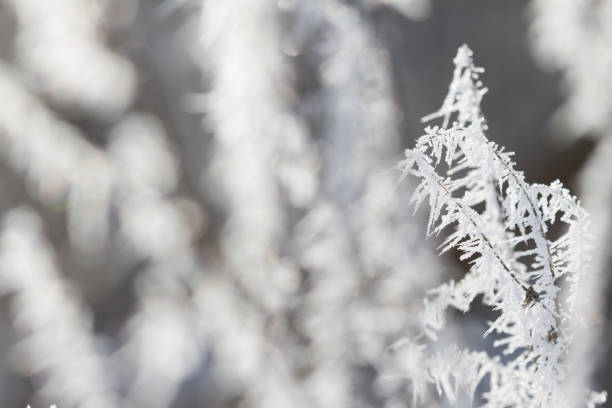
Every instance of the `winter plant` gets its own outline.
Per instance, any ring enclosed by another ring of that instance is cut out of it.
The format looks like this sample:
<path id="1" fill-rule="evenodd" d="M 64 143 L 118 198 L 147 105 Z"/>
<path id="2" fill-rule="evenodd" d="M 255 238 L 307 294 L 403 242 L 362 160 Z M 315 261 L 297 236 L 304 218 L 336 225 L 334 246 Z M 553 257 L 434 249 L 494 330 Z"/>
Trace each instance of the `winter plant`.
<path id="1" fill-rule="evenodd" d="M 589 216 L 561 184 L 528 184 L 508 153 L 488 140 L 480 102 L 485 93 L 468 47 L 460 47 L 451 89 L 440 111 L 425 119 L 441 121 L 428 129 L 398 167 L 411 178 L 398 186 L 395 168 L 403 138 L 416 136 L 411 114 L 421 110 L 418 82 L 427 79 L 420 69 L 445 53 L 444 48 L 403 35 L 444 5 L 428 0 L 160 0 L 156 1 L 0 0 L 0 94 L 4 101 L 0 113 L 0 407 L 127 408 L 153 407 L 334 408 L 464 407 L 575 407 L 602 404 L 606 394 L 586 391 L 602 339 L 603 285 L 609 251 L 603 233 L 587 234 Z M 539 53 L 547 53 L 564 74 L 572 100 L 563 111 L 573 132 L 610 135 L 612 98 L 600 90 L 610 82 L 609 21 L 612 9 L 605 1 L 531 0 Z M 604 142 L 584 175 L 599 193 L 588 210 L 600 233 L 610 231 L 609 142 Z M 413 217 L 408 202 L 415 189 L 414 202 L 430 202 L 429 234 L 443 234 L 442 251 L 458 252 L 470 270 L 462 279 L 442 284 L 446 272 L 462 268 L 434 254 L 435 240 L 423 241 L 426 220 Z M 476 308 L 497 313 L 485 335 L 496 346 L 480 352 L 481 318 Z M 485 9 L 483 3 L 460 4 L 470 17 Z M 450 309 L 471 313 L 464 319 Z M 588 255 L 595 242 L 600 250 Z M 590 194 L 581 194 L 586 207 Z"/>
<path id="2" fill-rule="evenodd" d="M 450 305 L 466 313 L 477 296 L 482 295 L 482 303 L 500 313 L 483 335 L 495 335 L 494 347 L 499 348 L 503 356 L 490 356 L 483 352 L 459 351 L 443 351 L 430 356 L 426 364 L 428 376 L 412 377 L 415 398 L 419 397 L 427 382 L 434 382 L 439 392 L 454 400 L 460 388 L 472 394 L 486 376 L 486 390 L 483 395 L 486 407 L 517 407 L 568 406 L 563 384 L 571 369 L 566 363 L 573 336 L 571 323 L 580 317 L 573 314 L 581 280 L 589 265 L 589 217 L 575 197 L 557 180 L 548 185 L 527 183 L 522 172 L 516 169 L 511 153 L 486 138 L 487 126 L 480 105 L 486 90 L 478 78 L 483 69 L 474 66 L 471 49 L 464 45 L 458 49 L 453 77 L 448 93 L 440 110 L 424 118 L 425 122 L 441 117 L 442 126 L 428 126 L 414 148 L 406 150 L 404 160 L 398 164 L 402 174 L 416 176 L 420 182 L 412 198 L 417 208 L 426 199 L 429 203 L 428 234 L 437 234 L 452 227 L 441 246 L 443 252 L 455 248 L 460 252 L 460 259 L 469 262 L 470 270 L 460 282 L 450 281 L 431 291 L 431 297 L 425 300 L 423 316 L 427 336 L 433 339 L 444 325 L 444 312 Z M 589 392 L 586 398 L 589 406 L 605 402 L 606 394 Z M 560 223 L 564 232 L 557 238 Z"/>

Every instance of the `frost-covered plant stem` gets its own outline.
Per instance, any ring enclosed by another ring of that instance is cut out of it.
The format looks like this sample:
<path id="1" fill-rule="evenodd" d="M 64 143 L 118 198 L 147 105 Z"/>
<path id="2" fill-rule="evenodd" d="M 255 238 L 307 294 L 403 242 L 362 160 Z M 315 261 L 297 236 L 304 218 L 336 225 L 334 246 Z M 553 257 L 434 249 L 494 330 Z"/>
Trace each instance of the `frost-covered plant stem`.
<path id="1" fill-rule="evenodd" d="M 483 303 L 501 312 L 484 335 L 496 331 L 501 337 L 493 342 L 495 347 L 503 347 L 503 354 L 511 355 L 509 363 L 503 364 L 494 359 L 486 362 L 482 359 L 474 367 L 467 388 L 473 390 L 482 377 L 483 366 L 491 373 L 490 391 L 484 396 L 488 406 L 564 406 L 561 385 L 568 372 L 565 360 L 572 338 L 570 325 L 576 295 L 575 288 L 588 266 L 588 215 L 558 180 L 548 185 L 527 183 L 522 172 L 515 169 L 510 153 L 487 139 L 484 132 L 487 128 L 480 107 L 480 101 L 486 91 L 478 79 L 481 70 L 473 65 L 471 52 L 467 46 L 461 46 L 455 59 L 454 77 L 442 109 L 424 119 L 443 117 L 443 127 L 426 127 L 426 134 L 419 138 L 414 149 L 409 149 L 399 167 L 404 175 L 412 174 L 421 180 L 412 198 L 417 205 L 427 198 L 431 207 L 427 233 L 438 233 L 452 225 L 456 226 L 442 244 L 443 251 L 456 247 L 462 254 L 460 259 L 470 261 L 472 267 L 463 282 L 446 284 L 432 292 L 438 296 L 425 303 L 425 315 L 432 321 L 428 333 L 433 337 L 443 321 L 440 315 L 448 305 L 454 305 L 466 312 L 476 295 L 483 294 Z M 567 232 L 555 241 L 549 237 L 549 227 L 560 220 L 567 226 Z M 563 299 L 558 281 L 562 276 L 570 283 L 569 296 Z M 442 370 L 433 373 L 430 366 L 430 374 L 438 383 L 441 376 L 449 376 Z M 509 383 L 515 384 L 511 395 L 506 391 Z M 449 121 L 455 114 L 457 118 L 448 129 Z M 457 362 L 464 368 L 467 360 Z M 498 202 L 490 199 L 493 192 Z"/>
<path id="2" fill-rule="evenodd" d="M 39 386 L 37 392 L 56 401 L 63 406 L 90 408 L 99 407 L 115 408 L 122 405 L 107 364 L 96 337 L 91 331 L 93 325 L 91 314 L 78 295 L 75 286 L 68 280 L 63 278 L 54 254 L 47 241 L 43 238 L 41 220 L 31 210 L 20 208 L 11 211 L 5 216 L 0 242 L 0 294 L 8 293 L 12 294 L 11 305 L 14 315 L 14 324 L 20 339 L 12 353 L 12 361 L 21 373 L 34 376 L 34 381 Z M 71 382 L 77 375 L 80 381 Z"/>

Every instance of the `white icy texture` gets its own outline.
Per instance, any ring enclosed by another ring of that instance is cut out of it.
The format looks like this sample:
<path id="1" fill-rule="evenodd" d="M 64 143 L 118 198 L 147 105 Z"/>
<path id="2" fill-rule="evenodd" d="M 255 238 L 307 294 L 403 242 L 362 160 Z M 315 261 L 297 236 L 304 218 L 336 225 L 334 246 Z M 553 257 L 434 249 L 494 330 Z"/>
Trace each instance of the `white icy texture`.
<path id="1" fill-rule="evenodd" d="M 598 137 L 607 134 L 612 126 L 612 54 L 610 50 L 612 42 L 612 3 L 608 1 L 587 0 L 583 1 L 567 0 L 533 0 L 529 6 L 529 14 L 531 21 L 530 31 L 536 58 L 547 68 L 559 70 L 563 73 L 563 90 L 567 97 L 565 103 L 555 116 L 559 133 L 568 136 L 583 136 L 587 134 Z"/>
<path id="2" fill-rule="evenodd" d="M 19 208 L 8 213 L 5 217 L 0 238 L 0 293 L 10 293 L 13 324 L 20 338 L 11 354 L 11 360 L 17 371 L 25 375 L 36 376 L 40 393 L 63 406 L 77 406 L 87 408 L 112 408 L 121 406 L 109 368 L 92 332 L 92 320 L 86 308 L 80 300 L 78 289 L 65 279 L 58 267 L 51 247 L 43 236 L 41 221 L 36 214 L 26 208 Z"/>
<path id="3" fill-rule="evenodd" d="M 115 115 L 125 110 L 131 102 L 136 86 L 136 75 L 134 67 L 128 60 L 110 51 L 104 44 L 105 39 L 101 27 L 106 1 L 54 0 L 6 0 L 14 9 L 19 27 L 16 43 L 17 57 L 33 85 L 58 102 L 67 106 L 80 109 L 97 116 Z"/>
<path id="4" fill-rule="evenodd" d="M 577 298 L 581 296 L 581 284 L 589 270 L 590 252 L 589 217 L 576 200 L 557 180 L 549 185 L 527 183 L 522 172 L 516 170 L 512 155 L 486 138 L 484 118 L 479 103 L 486 90 L 478 79 L 481 69 L 474 66 L 470 49 L 465 45 L 460 47 L 454 60 L 455 68 L 448 94 L 440 110 L 424 119 L 443 118 L 442 126 L 426 127 L 426 134 L 417 140 L 415 148 L 406 150 L 406 157 L 398 167 L 404 173 L 421 179 L 412 199 L 416 206 L 427 200 L 430 208 L 428 234 L 438 234 L 449 227 L 442 249 L 458 248 L 462 259 L 470 261 L 470 272 L 459 282 L 451 281 L 430 292 L 432 298 L 425 301 L 424 322 L 428 327 L 427 333 L 432 339 L 444 325 L 444 311 L 448 305 L 466 312 L 477 295 L 484 294 L 483 303 L 500 312 L 484 335 L 494 332 L 501 336 L 492 343 L 510 357 L 504 363 L 500 358 L 467 351 L 457 359 L 457 350 L 430 356 L 426 366 L 439 391 L 453 401 L 460 387 L 472 393 L 485 374 L 489 374 L 489 390 L 483 395 L 486 407 L 512 407 L 574 406 L 564 392 L 564 379 L 573 372 L 564 355 L 571 351 L 574 323 L 582 317 L 575 310 Z M 559 221 L 567 225 L 567 231 L 555 240 L 549 239 L 549 227 Z M 563 276 L 569 284 L 569 295 L 564 300 L 560 295 L 560 280 Z M 584 402 L 585 390 L 576 390 Z"/>

